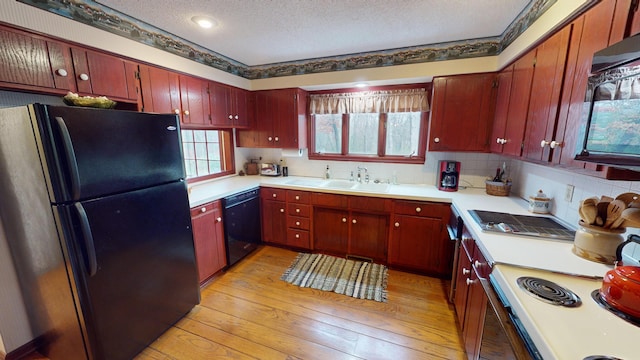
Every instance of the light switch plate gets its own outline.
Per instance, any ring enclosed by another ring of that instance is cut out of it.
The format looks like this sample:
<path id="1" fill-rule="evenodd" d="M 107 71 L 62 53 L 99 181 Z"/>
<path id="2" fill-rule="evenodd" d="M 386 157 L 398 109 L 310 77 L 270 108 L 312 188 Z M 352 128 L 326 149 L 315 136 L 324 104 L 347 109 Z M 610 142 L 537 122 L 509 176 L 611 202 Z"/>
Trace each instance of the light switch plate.
<path id="1" fill-rule="evenodd" d="M 572 185 L 569 184 L 566 186 L 564 200 L 567 202 L 571 202 L 572 200 L 575 187 Z"/>

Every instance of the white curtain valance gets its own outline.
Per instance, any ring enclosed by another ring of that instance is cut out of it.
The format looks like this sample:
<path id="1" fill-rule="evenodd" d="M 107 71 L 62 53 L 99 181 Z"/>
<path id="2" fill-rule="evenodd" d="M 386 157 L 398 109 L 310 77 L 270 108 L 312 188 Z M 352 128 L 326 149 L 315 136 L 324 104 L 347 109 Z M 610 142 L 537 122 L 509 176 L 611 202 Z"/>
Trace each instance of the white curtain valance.
<path id="1" fill-rule="evenodd" d="M 429 111 L 429 106 L 427 98 L 427 90 L 423 89 L 413 89 L 378 91 L 369 91 L 346 93 L 314 94 L 310 96 L 310 114 L 333 114 L 356 113 L 378 113 L 401 112 L 424 112 Z"/>

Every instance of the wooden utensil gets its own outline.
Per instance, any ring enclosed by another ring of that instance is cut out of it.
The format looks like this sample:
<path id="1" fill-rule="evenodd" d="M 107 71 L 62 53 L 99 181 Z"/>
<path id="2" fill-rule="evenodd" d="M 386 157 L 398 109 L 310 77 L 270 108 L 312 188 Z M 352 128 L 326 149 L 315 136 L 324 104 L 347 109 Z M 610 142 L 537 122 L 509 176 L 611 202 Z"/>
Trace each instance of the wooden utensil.
<path id="1" fill-rule="evenodd" d="M 640 227 L 640 208 L 628 208 L 624 210 L 623 211 L 621 215 L 621 216 L 624 220 L 621 225 L 621 226 L 628 227 L 632 227 L 636 228 Z"/>
<path id="2" fill-rule="evenodd" d="M 610 201 L 602 201 L 601 199 L 601 201 L 597 203 L 597 215 L 601 220 L 602 218 L 603 223 L 598 225 L 602 226 L 607 218 L 607 212 Z M 596 221 L 597 223 L 597 218 Z"/>
<path id="3" fill-rule="evenodd" d="M 580 208 L 580 212 L 581 216 L 586 223 L 590 225 L 594 224 L 598 215 L 597 204 L 597 198 L 587 198 L 582 201 Z"/>
<path id="4" fill-rule="evenodd" d="M 626 208 L 626 203 L 621 200 L 614 200 L 608 204 L 607 211 L 607 216 L 604 222 L 604 228 L 610 228 L 613 223 L 620 217 L 622 213 Z"/>
<path id="5" fill-rule="evenodd" d="M 617 198 L 614 199 L 623 201 L 625 203 L 626 207 L 635 200 L 639 200 L 638 199 L 640 196 L 639 194 L 631 192 L 626 192 L 628 193 L 623 193 L 615 197 Z"/>

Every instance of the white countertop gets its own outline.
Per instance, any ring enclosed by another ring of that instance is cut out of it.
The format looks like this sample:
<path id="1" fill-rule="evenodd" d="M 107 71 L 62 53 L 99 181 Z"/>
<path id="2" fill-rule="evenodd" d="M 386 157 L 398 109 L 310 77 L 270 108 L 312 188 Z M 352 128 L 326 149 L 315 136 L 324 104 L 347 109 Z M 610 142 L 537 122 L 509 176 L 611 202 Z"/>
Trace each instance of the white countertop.
<path id="1" fill-rule="evenodd" d="M 529 214 L 526 201 L 516 197 L 500 197 L 487 195 L 483 189 L 467 189 L 456 192 L 442 192 L 432 185 L 390 185 L 388 192 L 382 193 L 354 191 L 316 187 L 324 180 L 316 178 L 294 177 L 235 176 L 208 182 L 190 187 L 190 203 L 192 207 L 225 197 L 234 193 L 260 186 L 274 186 L 284 188 L 345 194 L 452 203 L 459 212 L 472 235 L 490 263 L 494 265 L 495 277 L 534 341 L 546 359 L 581 359 L 588 355 L 603 355 L 616 356 L 627 360 L 636 358 L 638 347 L 632 340 L 640 339 L 640 328 L 629 324 L 599 307 L 590 297 L 590 291 L 600 287 L 602 277 L 612 266 L 592 262 L 574 255 L 571 251 L 573 245 L 571 241 L 551 240 L 484 232 L 471 217 L 467 210 L 482 210 L 497 211 L 515 214 Z M 560 283 L 579 294 L 583 302 L 582 306 L 572 309 L 558 307 L 545 303 L 526 294 L 515 284 L 515 278 L 523 275 L 536 276 Z M 581 275 L 581 277 L 571 276 L 565 274 Z"/>

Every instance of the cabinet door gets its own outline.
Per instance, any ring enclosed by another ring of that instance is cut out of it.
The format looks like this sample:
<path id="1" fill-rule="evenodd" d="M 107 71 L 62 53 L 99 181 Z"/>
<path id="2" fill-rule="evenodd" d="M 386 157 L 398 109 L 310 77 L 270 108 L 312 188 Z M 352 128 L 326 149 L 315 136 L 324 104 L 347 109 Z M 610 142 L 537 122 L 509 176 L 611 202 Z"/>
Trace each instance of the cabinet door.
<path id="1" fill-rule="evenodd" d="M 442 220 L 435 218 L 429 218 L 405 215 L 395 215 L 392 226 L 389 246 L 388 261 L 391 264 L 402 266 L 426 272 L 443 274 L 451 260 L 442 258 L 440 248 L 442 229 Z"/>
<path id="2" fill-rule="evenodd" d="M 208 91 L 208 82 L 202 79 L 184 75 L 179 76 L 180 87 L 181 107 L 182 111 L 181 118 L 181 122 L 187 127 L 197 127 L 210 126 L 209 96 Z"/>
<path id="3" fill-rule="evenodd" d="M 348 250 L 349 222 L 349 212 L 345 210 L 317 207 L 313 211 L 313 246 L 315 250 L 321 251 L 342 256 L 346 254 Z"/>
<path id="4" fill-rule="evenodd" d="M 439 77 L 433 80 L 433 95 L 428 146 L 428 151 L 489 151 L 489 141 L 495 106 L 495 73 L 487 73 L 479 74 Z"/>
<path id="5" fill-rule="evenodd" d="M 522 147 L 527 119 L 534 68 L 536 53 L 535 49 L 522 56 L 514 63 L 514 67 L 511 88 L 511 92 L 504 139 L 506 140 L 502 150 L 502 154 L 520 156 L 522 152 Z"/>
<path id="6" fill-rule="evenodd" d="M 462 245 L 460 244 L 458 258 L 458 266 L 456 270 L 456 286 L 454 296 L 454 305 L 459 324 L 461 329 L 464 329 L 465 321 L 465 313 L 467 305 L 469 286 L 467 283 L 471 276 L 471 258 Z"/>
<path id="7" fill-rule="evenodd" d="M 214 82 L 209 82 L 209 97 L 211 113 L 211 124 L 217 127 L 233 127 L 233 119 L 231 115 L 231 110 L 228 103 L 229 101 L 229 97 L 230 87 L 226 86 L 226 85 Z"/>
<path id="8" fill-rule="evenodd" d="M 232 112 L 234 124 L 234 127 L 239 128 L 248 128 L 250 125 L 250 119 L 252 112 L 249 108 L 253 106 L 253 104 L 250 100 L 250 95 L 249 91 L 233 87 L 230 89 L 230 93 L 232 108 Z"/>
<path id="9" fill-rule="evenodd" d="M 6 29 L 0 29 L 0 39 L 2 43 L 0 50 L 0 82 L 19 85 L 25 85 L 50 88 L 54 88 L 54 82 L 47 50 L 47 44 L 45 40 L 27 35 L 19 32 Z"/>
<path id="10" fill-rule="evenodd" d="M 348 254 L 351 255 L 364 257 L 379 261 L 383 261 L 387 258 L 386 255 L 388 233 L 389 215 L 374 214 L 362 212 L 351 212 L 350 217 L 350 228 Z"/>
<path id="11" fill-rule="evenodd" d="M 558 112 L 571 29 L 570 27 L 565 27 L 538 46 L 527 120 L 525 141 L 523 150 L 523 154 L 527 159 L 547 161 L 551 160 L 551 146 L 548 144 L 555 140 L 556 121 Z"/>
<path id="12" fill-rule="evenodd" d="M 298 89 L 284 89 L 282 90 L 274 90 L 272 94 L 276 111 L 273 121 L 274 131 L 274 146 L 281 148 L 291 148 L 298 149 L 306 146 L 306 93 Z"/>
<path id="13" fill-rule="evenodd" d="M 286 245 L 287 241 L 287 224 L 286 203 L 282 201 L 267 200 L 263 198 L 262 205 L 262 221 L 263 241 L 271 243 Z"/>
<path id="14" fill-rule="evenodd" d="M 274 122 L 276 118 L 273 95 L 273 91 L 260 91 L 255 94 L 255 102 L 256 112 L 255 127 L 250 131 L 254 133 L 254 146 L 259 147 L 275 147 L 274 142 Z"/>
<path id="15" fill-rule="evenodd" d="M 214 274 L 226 266 L 226 258 L 224 244 L 224 236 L 221 219 L 221 210 L 219 202 L 211 203 L 192 209 L 192 224 L 196 257 L 200 283 L 204 282 Z"/>
<path id="16" fill-rule="evenodd" d="M 127 65 L 127 61 L 113 56 L 79 48 L 72 47 L 71 50 L 75 73 L 78 92 L 83 93 L 122 99 L 137 99 L 136 94 L 130 94 L 130 87 L 135 81 L 135 74 L 131 72 Z"/>
<path id="17" fill-rule="evenodd" d="M 140 76 L 142 103 L 143 105 L 142 111 L 149 112 L 180 114 L 180 99 L 179 78 L 178 74 L 167 70 L 145 65 L 140 65 Z"/>
<path id="18" fill-rule="evenodd" d="M 478 279 L 478 274 L 472 269 L 469 279 L 468 297 L 465 314 L 465 320 L 463 328 L 463 336 L 466 352 L 470 358 L 477 359 L 479 355 L 481 342 L 482 330 L 484 323 L 488 299 L 481 284 Z"/>
<path id="19" fill-rule="evenodd" d="M 490 148 L 492 153 L 502 153 L 503 147 L 506 141 L 505 137 L 505 133 L 508 120 L 508 113 L 512 80 L 513 76 L 513 64 L 500 72 L 497 76 L 497 94 L 495 114 L 493 123 L 492 134 L 490 139 L 491 143 Z"/>
<path id="20" fill-rule="evenodd" d="M 54 84 L 56 89 L 64 89 L 73 92 L 77 92 L 76 83 L 74 76 L 74 72 L 73 63 L 69 46 L 63 43 L 54 41 L 47 41 L 48 52 L 51 65 L 51 69 L 53 73 Z"/>
<path id="21" fill-rule="evenodd" d="M 586 163 L 574 160 L 576 153 L 580 151 L 584 134 L 585 122 L 589 109 L 589 103 L 585 101 L 588 77 L 591 69 L 593 54 L 608 45 L 610 27 L 615 7 L 615 1 L 607 0 L 599 3 L 577 19 L 571 25 L 573 30 L 567 64 L 563 94 L 562 105 L 559 115 L 558 126 L 556 133 L 556 141 L 562 142 L 563 146 L 554 150 L 553 155 L 553 162 L 577 168 L 584 168 Z"/>

